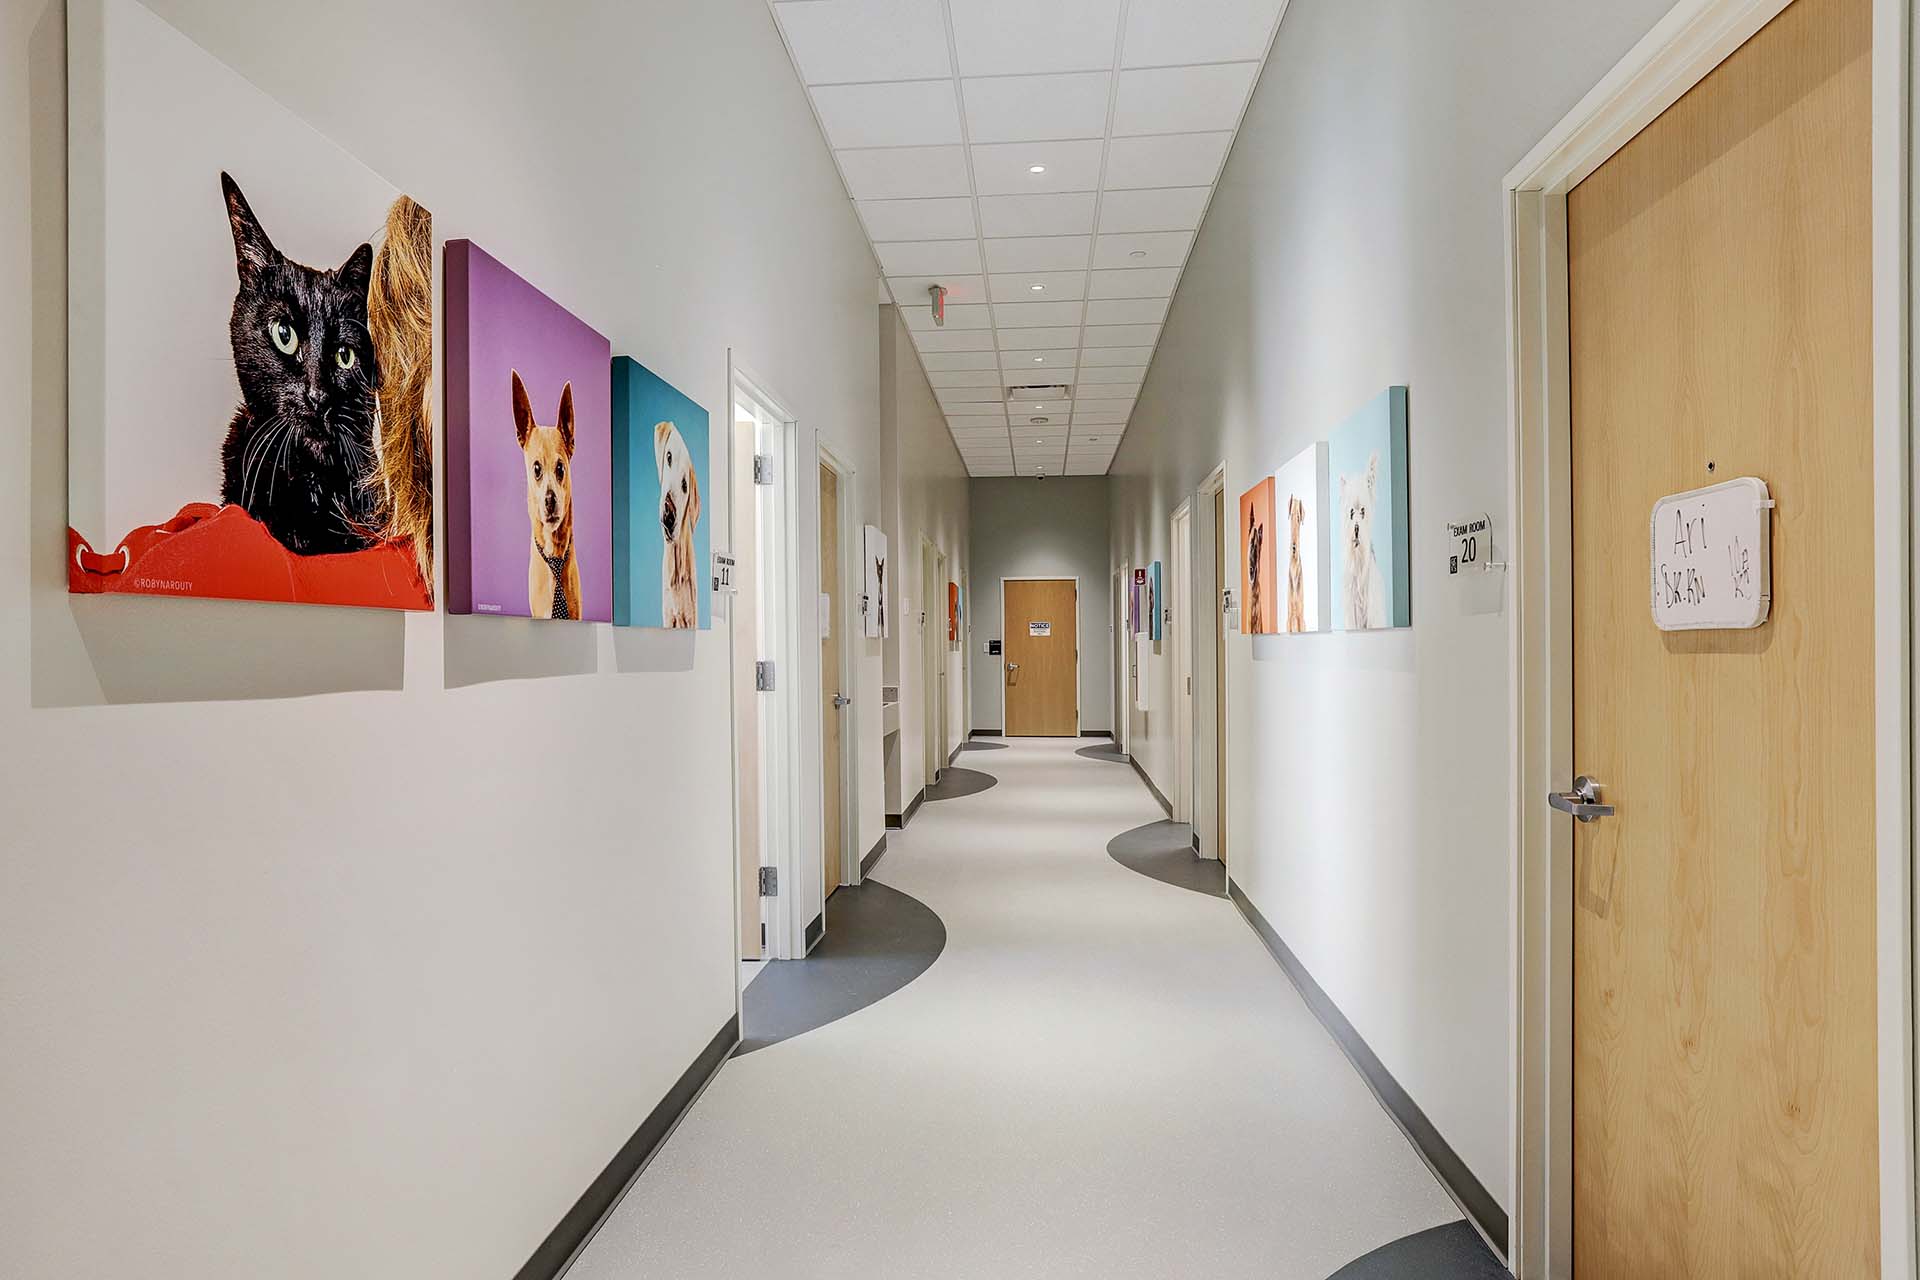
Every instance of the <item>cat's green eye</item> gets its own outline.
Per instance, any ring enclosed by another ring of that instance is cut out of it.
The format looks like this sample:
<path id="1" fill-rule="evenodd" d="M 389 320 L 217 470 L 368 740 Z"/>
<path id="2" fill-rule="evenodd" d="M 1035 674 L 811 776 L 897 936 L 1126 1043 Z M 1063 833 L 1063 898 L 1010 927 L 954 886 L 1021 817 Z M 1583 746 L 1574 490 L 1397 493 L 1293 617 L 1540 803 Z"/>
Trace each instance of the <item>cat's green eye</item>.
<path id="1" fill-rule="evenodd" d="M 339 367 L 344 371 L 351 371 L 357 363 L 357 356 L 353 349 L 343 346 L 336 352 L 336 359 Z"/>
<path id="2" fill-rule="evenodd" d="M 294 355 L 300 346 L 298 336 L 290 325 L 284 320 L 275 320 L 269 324 L 269 334 L 277 349 L 286 355 Z"/>

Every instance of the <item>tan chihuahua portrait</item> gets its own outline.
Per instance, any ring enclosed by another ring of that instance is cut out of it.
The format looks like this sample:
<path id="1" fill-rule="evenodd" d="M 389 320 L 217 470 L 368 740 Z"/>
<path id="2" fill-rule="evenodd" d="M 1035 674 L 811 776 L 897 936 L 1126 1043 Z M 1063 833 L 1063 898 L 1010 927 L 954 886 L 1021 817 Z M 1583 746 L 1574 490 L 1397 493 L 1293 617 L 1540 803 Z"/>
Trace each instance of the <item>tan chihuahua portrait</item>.
<path id="1" fill-rule="evenodd" d="M 531 617 L 569 620 L 581 618 L 581 578 L 573 541 L 573 511 L 570 469 L 575 447 L 575 420 L 571 382 L 562 389 L 556 424 L 550 427 L 537 425 L 523 381 L 515 370 L 512 374 L 512 395 L 516 436 L 524 458 L 532 542 L 528 574 L 529 612 Z"/>

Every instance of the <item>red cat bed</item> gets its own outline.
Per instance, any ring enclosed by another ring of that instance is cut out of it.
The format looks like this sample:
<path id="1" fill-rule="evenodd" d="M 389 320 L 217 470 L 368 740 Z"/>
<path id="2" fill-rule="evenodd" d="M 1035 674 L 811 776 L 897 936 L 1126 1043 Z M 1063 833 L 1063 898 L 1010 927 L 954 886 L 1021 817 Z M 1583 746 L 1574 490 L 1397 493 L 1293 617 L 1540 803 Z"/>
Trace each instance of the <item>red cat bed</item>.
<path id="1" fill-rule="evenodd" d="M 302 556 L 288 551 L 257 521 L 240 507 L 191 502 L 166 524 L 136 527 L 111 554 L 96 553 L 81 535 L 69 528 L 69 591 L 79 593 L 118 593 L 226 598 L 295 603 L 423 610 L 433 609 L 432 596 L 418 572 L 411 548 L 397 542 L 349 553 Z"/>

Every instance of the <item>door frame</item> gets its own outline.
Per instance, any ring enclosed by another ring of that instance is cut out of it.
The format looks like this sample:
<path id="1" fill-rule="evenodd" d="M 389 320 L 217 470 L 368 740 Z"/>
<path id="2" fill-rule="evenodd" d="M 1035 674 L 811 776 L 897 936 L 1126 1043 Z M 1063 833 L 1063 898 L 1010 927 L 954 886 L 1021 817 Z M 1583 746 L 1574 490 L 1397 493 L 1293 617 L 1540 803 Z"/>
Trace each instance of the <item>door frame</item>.
<path id="1" fill-rule="evenodd" d="M 775 687 L 761 705 L 761 863 L 773 868 L 781 891 L 773 895 L 763 960 L 794 959 L 806 955 L 806 930 L 812 916 L 798 900 L 799 868 L 818 863 L 819 820 L 809 824 L 801 798 L 811 780 L 816 796 L 820 789 L 806 763 L 814 758 L 806 748 L 808 730 L 817 744 L 820 730 L 799 694 L 817 680 L 818 653 L 803 661 L 802 631 L 815 612 L 801 609 L 801 574 L 814 543 L 803 536 L 809 513 L 817 528 L 817 478 L 815 470 L 794 465 L 792 460 L 808 456 L 803 425 L 792 408 L 728 349 L 728 422 L 735 394 L 742 391 L 774 414 L 780 425 L 773 462 L 778 511 L 780 623 L 771 629 L 773 651 L 762 656 L 775 664 Z M 737 844 L 734 860 L 736 897 L 740 892 Z M 769 567 L 756 559 L 755 572 L 763 578 Z M 735 796 L 736 840 L 740 804 Z M 736 757 L 738 721 L 732 727 Z"/>
<path id="2" fill-rule="evenodd" d="M 923 788 L 933 788 L 949 765 L 944 720 L 947 695 L 942 650 L 950 643 L 946 638 L 946 557 L 944 551 L 921 530 L 919 537 L 921 552 L 921 623 Z"/>
<path id="3" fill-rule="evenodd" d="M 1124 563 L 1113 574 L 1112 616 L 1109 620 L 1114 678 L 1110 692 L 1115 700 L 1110 718 L 1112 738 L 1119 752 L 1124 756 L 1128 751 L 1132 700 L 1131 679 L 1127 646 L 1131 638 L 1127 630 L 1127 608 L 1131 577 L 1130 567 Z"/>
<path id="4" fill-rule="evenodd" d="M 1214 672 L 1219 689 L 1216 695 L 1216 769 L 1220 811 L 1216 815 L 1220 847 L 1213 854 L 1230 875 L 1231 826 L 1230 821 L 1232 792 L 1229 748 L 1232 699 L 1230 693 L 1229 668 L 1234 646 L 1227 643 L 1226 593 L 1238 580 L 1238 567 L 1235 558 L 1237 509 L 1227 494 L 1225 477 L 1226 465 L 1222 459 L 1200 483 L 1195 495 L 1204 507 L 1210 537 L 1217 533 L 1219 541 L 1213 600 L 1210 607 L 1215 631 L 1219 637 Z M 1224 504 L 1217 530 L 1215 526 L 1214 505 L 1217 500 Z"/>
<path id="5" fill-rule="evenodd" d="M 1005 636 L 1011 632 L 1007 622 L 1005 599 L 1007 583 L 1023 581 L 1071 581 L 1075 586 L 1076 652 L 1074 661 L 1075 737 L 1079 736 L 1083 719 L 1081 688 L 1081 638 L 1082 630 L 1081 605 L 1078 575 L 1056 574 L 1033 574 L 1029 575 L 1004 575 L 1000 579 L 1003 649 L 999 672 L 1001 733 L 1008 736 L 1009 727 L 1006 710 L 1005 651 Z"/>
<path id="6" fill-rule="evenodd" d="M 1514 966 L 1510 981 L 1513 1208 L 1508 1264 L 1520 1280 L 1571 1275 L 1572 1205 L 1572 824 L 1550 821 L 1543 795 L 1568 781 L 1572 771 L 1571 498 L 1566 195 L 1787 7 L 1791 0 L 1681 0 L 1504 179 L 1509 396 L 1508 482 L 1512 603 L 1509 618 L 1511 945 Z M 1872 199 L 1875 528 L 1876 811 L 1881 1264 L 1884 1277 L 1916 1277 L 1913 999 L 1914 947 L 1912 688 L 1913 635 L 1909 334 L 1913 316 L 1909 164 L 1912 118 L 1909 0 L 1873 0 Z"/>
<path id="7" fill-rule="evenodd" d="M 857 472 L 823 441 L 817 443 L 817 465 L 833 470 L 837 479 L 838 535 L 841 592 L 832 625 L 840 660 L 840 692 L 852 700 L 858 683 L 858 657 L 854 627 L 861 617 L 853 602 L 859 592 L 848 584 L 864 582 L 860 548 L 864 522 L 859 516 Z M 843 714 L 840 738 L 842 837 L 839 857 L 841 884 L 822 886 L 822 916 L 826 899 L 838 886 L 859 884 L 862 858 L 858 848 L 859 782 L 858 754 L 859 722 L 858 702 L 850 702 Z M 820 818 L 821 842 L 825 841 L 824 791 Z M 821 701 L 824 715 L 824 688 Z"/>
<path id="8" fill-rule="evenodd" d="M 1193 669 L 1192 550 L 1193 499 L 1188 497 L 1177 506 L 1171 516 L 1167 580 L 1162 587 L 1165 599 L 1155 602 L 1165 620 L 1170 611 L 1173 616 L 1163 624 L 1163 632 L 1171 641 L 1173 649 L 1172 698 L 1174 713 L 1175 772 L 1172 819 L 1176 822 L 1192 823 L 1194 802 L 1195 722 L 1192 682 Z M 1183 608 L 1172 611 L 1168 602 L 1182 600 Z"/>

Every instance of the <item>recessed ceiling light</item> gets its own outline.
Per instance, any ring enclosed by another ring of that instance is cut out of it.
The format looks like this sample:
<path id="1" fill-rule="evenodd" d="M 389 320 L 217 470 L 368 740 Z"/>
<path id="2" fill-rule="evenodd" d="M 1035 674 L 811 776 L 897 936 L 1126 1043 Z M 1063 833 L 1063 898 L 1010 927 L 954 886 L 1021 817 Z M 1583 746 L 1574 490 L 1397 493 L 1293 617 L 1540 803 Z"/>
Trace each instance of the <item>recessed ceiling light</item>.
<path id="1" fill-rule="evenodd" d="M 1129 257 L 1135 259 L 1142 259 L 1148 256 L 1147 251 L 1137 249 L 1129 252 Z"/>
<path id="2" fill-rule="evenodd" d="M 1030 423 L 1034 425 L 1043 425 L 1048 423 L 1050 419 L 1046 417 L 1035 417 L 1030 419 Z"/>
<path id="3" fill-rule="evenodd" d="M 1035 356 L 1032 360 L 1036 363 L 1044 363 L 1044 357 L 1040 356 Z"/>
<path id="4" fill-rule="evenodd" d="M 1100 441 L 1098 437 L 1089 437 L 1089 442 L 1096 444 Z"/>
<path id="5" fill-rule="evenodd" d="M 1035 164 L 1028 167 L 1029 174 L 1043 174 L 1046 170 L 1045 164 Z"/>
<path id="6" fill-rule="evenodd" d="M 1041 404 L 1035 404 L 1034 407 L 1035 410 L 1039 410 L 1045 407 Z"/>
<path id="7" fill-rule="evenodd" d="M 1044 285 L 1040 283 L 1032 283 L 1029 287 L 1031 291 L 1036 292 L 1044 291 Z"/>

